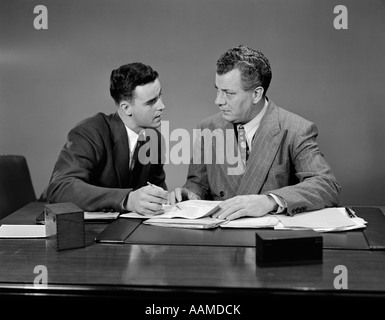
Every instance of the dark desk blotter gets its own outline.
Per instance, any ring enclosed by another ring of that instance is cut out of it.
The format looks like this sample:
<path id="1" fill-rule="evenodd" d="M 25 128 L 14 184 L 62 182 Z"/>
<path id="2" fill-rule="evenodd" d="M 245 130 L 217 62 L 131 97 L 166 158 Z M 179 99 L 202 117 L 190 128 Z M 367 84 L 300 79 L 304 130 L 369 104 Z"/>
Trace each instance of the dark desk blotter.
<path id="1" fill-rule="evenodd" d="M 130 244 L 150 244 L 173 245 L 190 245 L 213 246 L 230 246 L 251 247 L 255 247 L 255 234 L 259 229 L 231 229 L 219 228 L 206 230 L 173 228 L 160 227 L 142 224 L 140 219 L 119 218 L 108 225 L 102 237 L 104 242 L 122 242 Z M 336 249 L 363 250 L 385 248 L 385 218 L 381 210 L 377 208 L 357 207 L 353 207 L 357 215 L 368 221 L 367 229 L 361 230 L 353 230 L 344 232 L 322 233 L 324 249 Z M 378 232 L 382 229 L 382 233 Z M 372 243 L 371 247 L 368 243 Z"/>
<path id="2" fill-rule="evenodd" d="M 135 231 L 137 227 L 141 224 L 142 220 L 140 219 L 136 219 L 118 218 L 106 227 L 95 239 L 96 242 L 105 243 L 124 243 L 125 239 L 129 237 L 131 233 Z"/>
<path id="3" fill-rule="evenodd" d="M 369 207 L 355 207 L 353 208 L 357 215 L 367 221 L 367 228 L 363 229 L 363 234 L 364 234 L 369 245 L 369 248 L 377 250 L 385 249 L 385 216 L 379 208 Z"/>

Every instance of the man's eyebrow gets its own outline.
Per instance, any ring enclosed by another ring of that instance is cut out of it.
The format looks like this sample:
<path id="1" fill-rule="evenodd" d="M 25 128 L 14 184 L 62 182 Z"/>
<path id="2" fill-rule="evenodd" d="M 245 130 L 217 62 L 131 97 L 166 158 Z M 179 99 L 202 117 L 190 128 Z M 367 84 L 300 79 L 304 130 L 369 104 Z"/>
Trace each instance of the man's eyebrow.
<path id="1" fill-rule="evenodd" d="M 161 88 L 157 96 L 152 99 L 151 99 L 144 103 L 147 105 L 150 105 L 156 102 L 162 94 L 162 88 Z"/>
<path id="2" fill-rule="evenodd" d="M 222 91 L 227 92 L 235 92 L 233 90 L 229 89 L 221 89 Z M 218 89 L 217 85 L 215 85 L 215 89 Z"/>

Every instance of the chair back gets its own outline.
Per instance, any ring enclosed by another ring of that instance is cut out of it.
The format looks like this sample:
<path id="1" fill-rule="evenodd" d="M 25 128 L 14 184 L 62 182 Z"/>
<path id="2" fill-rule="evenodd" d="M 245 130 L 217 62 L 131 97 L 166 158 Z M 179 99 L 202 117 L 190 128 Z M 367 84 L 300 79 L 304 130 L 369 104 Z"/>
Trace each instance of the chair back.
<path id="1" fill-rule="evenodd" d="M 2 219 L 31 201 L 36 201 L 36 197 L 27 163 L 25 157 L 20 155 L 0 155 L 0 219 Z"/>

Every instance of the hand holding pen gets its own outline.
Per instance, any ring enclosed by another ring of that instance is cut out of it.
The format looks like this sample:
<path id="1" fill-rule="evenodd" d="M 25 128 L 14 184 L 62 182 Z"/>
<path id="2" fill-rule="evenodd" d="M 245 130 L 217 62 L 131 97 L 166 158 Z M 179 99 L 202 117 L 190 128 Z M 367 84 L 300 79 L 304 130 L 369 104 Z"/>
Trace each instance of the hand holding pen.
<path id="1" fill-rule="evenodd" d="M 162 206 L 163 204 L 167 203 L 168 196 L 168 192 L 162 188 L 158 186 L 154 185 L 147 181 L 147 185 L 141 188 L 130 192 L 128 198 L 126 208 L 128 211 L 132 211 L 141 214 L 149 214 L 156 215 L 164 213 Z"/>
<path id="2" fill-rule="evenodd" d="M 160 190 L 164 190 L 164 189 L 149 182 L 147 182 L 147 185 L 155 188 L 159 188 Z"/>

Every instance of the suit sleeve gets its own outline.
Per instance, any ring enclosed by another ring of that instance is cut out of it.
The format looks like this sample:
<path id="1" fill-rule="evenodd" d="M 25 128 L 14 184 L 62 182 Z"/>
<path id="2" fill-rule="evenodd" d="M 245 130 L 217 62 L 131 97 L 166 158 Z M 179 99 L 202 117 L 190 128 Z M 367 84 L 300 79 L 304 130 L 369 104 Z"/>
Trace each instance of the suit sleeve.
<path id="1" fill-rule="evenodd" d="M 103 140 L 98 130 L 95 128 L 78 127 L 70 131 L 66 144 L 62 149 L 55 165 L 52 177 L 47 189 L 47 198 L 48 202 L 73 202 L 85 211 L 98 211 L 105 210 L 122 211 L 121 203 L 125 197 L 133 189 L 110 188 L 97 186 L 92 184 L 93 174 L 99 170 L 103 163 L 105 157 L 103 153 L 106 152 L 103 146 Z"/>
<path id="2" fill-rule="evenodd" d="M 149 182 L 153 184 L 161 187 L 165 190 L 167 190 L 167 186 L 165 182 L 165 172 L 163 166 L 164 165 L 159 164 L 157 165 L 152 165 L 150 177 L 148 180 L 149 180 Z"/>
<path id="3" fill-rule="evenodd" d="M 211 199 L 209 183 L 208 179 L 207 168 L 204 157 L 205 152 L 204 147 L 204 140 L 202 136 L 198 136 L 194 142 L 193 151 L 193 155 L 190 161 L 189 167 L 188 169 L 187 180 L 183 187 L 188 189 L 194 193 L 202 199 Z M 198 131 L 202 133 L 202 129 L 200 125 L 198 125 Z"/>
<path id="4" fill-rule="evenodd" d="M 268 192 L 280 197 L 285 201 L 287 208 L 287 212 L 292 215 L 299 212 L 315 210 L 327 207 L 338 206 L 341 188 L 333 173 L 331 168 L 321 153 L 316 140 L 318 134 L 318 130 L 314 124 L 309 124 L 295 134 L 291 148 L 292 160 L 294 167 L 296 176 L 299 182 L 297 184 L 280 188 L 281 189 L 272 190 Z"/>

